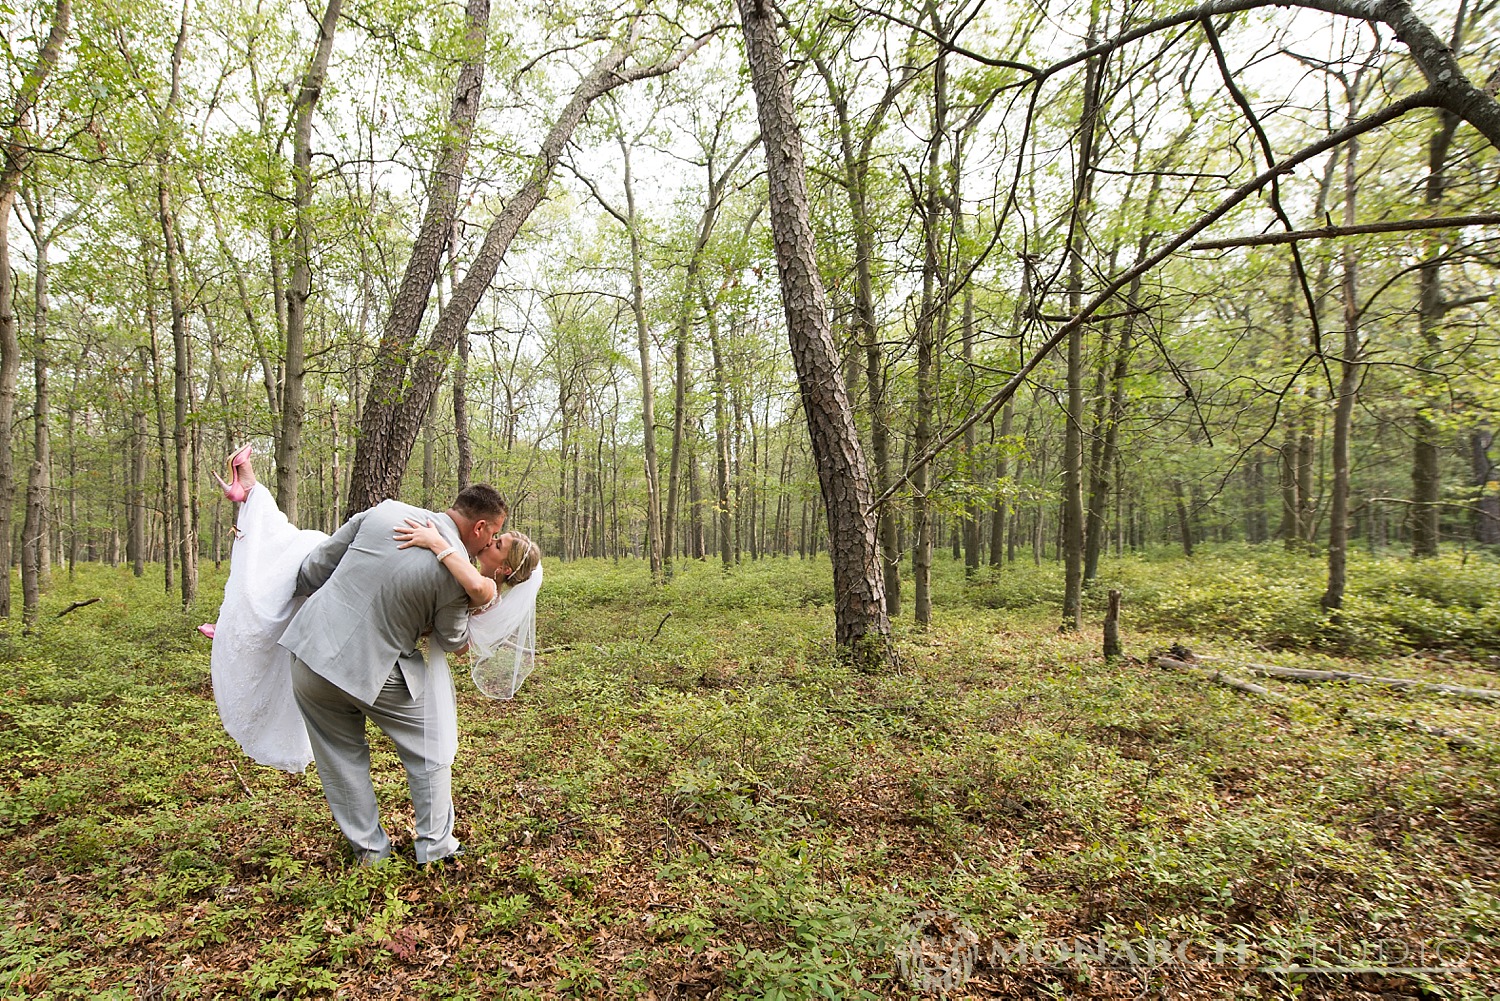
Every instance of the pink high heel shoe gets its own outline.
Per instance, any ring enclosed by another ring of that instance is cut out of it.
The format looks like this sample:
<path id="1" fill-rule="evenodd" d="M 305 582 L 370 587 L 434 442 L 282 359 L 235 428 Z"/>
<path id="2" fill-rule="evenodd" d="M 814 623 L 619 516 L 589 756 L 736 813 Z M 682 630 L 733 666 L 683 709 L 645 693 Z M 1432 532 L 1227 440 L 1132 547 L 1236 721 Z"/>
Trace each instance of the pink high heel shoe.
<path id="1" fill-rule="evenodd" d="M 205 623 L 197 626 L 197 631 L 212 641 L 215 637 L 216 623 Z"/>
<path id="2" fill-rule="evenodd" d="M 249 489 L 240 483 L 238 471 L 240 466 L 248 462 L 252 453 L 251 445 L 246 443 L 229 456 L 227 460 L 231 474 L 231 479 L 227 482 L 216 473 L 212 474 L 222 488 L 226 498 L 235 503 L 243 503 L 247 498 Z"/>

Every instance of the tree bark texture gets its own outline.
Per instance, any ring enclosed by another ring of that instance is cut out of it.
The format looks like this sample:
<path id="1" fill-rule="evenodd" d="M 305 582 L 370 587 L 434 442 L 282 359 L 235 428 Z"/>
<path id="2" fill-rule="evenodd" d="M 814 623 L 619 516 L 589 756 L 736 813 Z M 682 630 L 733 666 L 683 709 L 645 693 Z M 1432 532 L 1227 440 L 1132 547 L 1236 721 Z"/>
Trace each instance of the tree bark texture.
<path id="1" fill-rule="evenodd" d="M 825 504 L 836 601 L 835 641 L 860 664 L 872 667 L 890 664 L 893 659 L 876 534 L 877 523 L 861 444 L 839 367 L 839 357 L 828 320 L 825 296 L 816 263 L 800 134 L 771 5 L 761 0 L 737 0 L 768 167 L 770 217 L 790 343 Z"/>
<path id="2" fill-rule="evenodd" d="M 637 21 L 626 38 L 613 46 L 580 82 L 542 142 L 528 177 L 490 224 L 479 249 L 421 351 L 412 350 L 452 219 L 482 82 L 484 36 L 488 15 L 487 0 L 470 0 L 472 61 L 465 64 L 465 73 L 477 63 L 472 79 L 462 74 L 455 96 L 453 119 L 462 118 L 460 139 L 445 155 L 437 173 L 441 180 L 429 205 L 429 219 L 444 224 L 441 235 L 424 243 L 430 221 L 426 219 L 381 343 L 361 425 L 361 436 L 352 468 L 349 515 L 395 495 L 427 409 L 449 357 L 517 233 L 544 196 L 567 143 L 594 101 L 620 86 L 673 71 L 707 38 L 697 39 L 662 62 L 642 67 L 623 69 L 636 39 Z M 483 24 L 473 11 L 483 7 Z M 438 205 L 438 187 L 444 194 Z"/>
<path id="3" fill-rule="evenodd" d="M 490 9 L 489 0 L 468 0 L 466 11 L 466 53 L 455 83 L 442 145 L 437 154 L 429 182 L 429 196 L 420 227 L 378 345 L 360 419 L 360 433 L 351 469 L 351 480 L 346 517 L 395 495 L 430 398 L 430 392 L 413 415 L 405 406 L 405 385 L 414 345 L 452 234 L 460 187 L 467 163 L 470 142 L 483 88 Z M 411 438 L 403 452 L 393 440 L 398 418 Z"/>

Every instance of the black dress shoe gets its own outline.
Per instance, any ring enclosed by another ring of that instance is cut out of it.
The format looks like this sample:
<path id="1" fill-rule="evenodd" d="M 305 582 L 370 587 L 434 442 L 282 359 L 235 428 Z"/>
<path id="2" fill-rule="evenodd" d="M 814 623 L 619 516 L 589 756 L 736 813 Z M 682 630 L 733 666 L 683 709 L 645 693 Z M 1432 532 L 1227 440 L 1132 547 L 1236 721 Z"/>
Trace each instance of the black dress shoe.
<path id="1" fill-rule="evenodd" d="M 440 871 L 462 871 L 462 860 L 465 854 L 465 850 L 461 844 L 455 851 L 441 858 L 418 864 L 418 868 L 425 870 Z"/>

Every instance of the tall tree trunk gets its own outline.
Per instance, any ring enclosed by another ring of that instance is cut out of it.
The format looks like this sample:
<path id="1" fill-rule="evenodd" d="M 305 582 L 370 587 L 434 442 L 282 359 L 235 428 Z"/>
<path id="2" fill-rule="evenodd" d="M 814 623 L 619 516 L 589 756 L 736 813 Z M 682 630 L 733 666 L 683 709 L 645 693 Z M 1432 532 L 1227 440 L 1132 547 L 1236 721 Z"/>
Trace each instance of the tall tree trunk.
<path id="1" fill-rule="evenodd" d="M 679 499 L 685 431 L 686 385 L 688 365 L 688 343 L 691 327 L 690 303 L 692 286 L 688 284 L 688 292 L 684 294 L 673 352 L 673 418 L 666 507 L 664 514 L 664 539 L 663 558 L 666 572 L 670 577 L 679 528 Z M 690 546 L 683 545 L 684 554 L 690 552 Z"/>
<path id="2" fill-rule="evenodd" d="M 1342 287 L 1344 330 L 1338 394 L 1335 407 L 1332 452 L 1333 482 L 1329 513 L 1328 584 L 1321 600 L 1322 607 L 1337 614 L 1342 608 L 1346 583 L 1351 462 L 1350 443 L 1353 416 L 1360 379 L 1360 352 L 1358 288 L 1356 251 L 1351 241 L 1345 241 L 1342 251 Z M 1345 153 L 1344 226 L 1354 225 L 1357 182 L 1356 166 L 1359 144 L 1357 139 L 1349 142 Z"/>
<path id="3" fill-rule="evenodd" d="M 11 579 L 13 502 L 15 487 L 10 437 L 15 415 L 15 400 L 20 364 L 20 352 L 14 312 L 14 281 L 10 262 L 9 227 L 17 190 L 30 163 L 33 144 L 30 137 L 32 113 L 42 88 L 58 62 L 70 30 L 71 0 L 56 0 L 48 34 L 33 65 L 16 88 L 11 102 L 8 128 L 4 138 L 3 164 L 0 168 L 0 623 L 9 618 L 11 611 L 12 587 Z"/>
<path id="4" fill-rule="evenodd" d="M 190 344 L 188 339 L 186 297 L 182 287 L 175 213 L 172 204 L 172 180 L 165 134 L 156 155 L 156 174 L 158 219 L 163 237 L 163 249 L 168 288 L 174 356 L 174 407 L 173 438 L 176 456 L 176 530 L 179 548 L 179 578 L 183 608 L 187 608 L 195 597 L 197 586 L 197 536 L 194 517 L 190 429 L 189 423 L 191 364 Z M 159 121 L 164 131 L 172 127 L 181 93 L 181 69 L 188 33 L 189 2 L 184 0 L 178 34 L 172 53 L 171 93 Z"/>
<path id="5" fill-rule="evenodd" d="M 1062 525 L 1065 555 L 1065 580 L 1062 629 L 1077 630 L 1081 625 L 1085 530 L 1083 495 L 1083 458 L 1082 427 L 1084 415 L 1082 340 L 1084 324 L 1075 324 L 1067 337 L 1067 415 L 1065 433 Z M 1082 308 L 1084 230 L 1091 200 L 1093 149 L 1101 67 L 1098 60 L 1091 58 L 1085 65 L 1085 86 L 1080 124 L 1081 137 L 1068 252 L 1069 262 L 1068 292 L 1070 313 L 1077 316 Z M 1090 24 L 1089 45 L 1096 38 L 1097 24 Z"/>
<path id="6" fill-rule="evenodd" d="M 717 518 L 717 539 L 721 554 L 723 567 L 726 571 L 733 566 L 732 533 L 731 525 L 734 517 L 730 486 L 730 433 L 728 407 L 728 383 L 721 342 L 716 305 L 704 294 L 704 304 L 709 332 L 713 373 L 716 458 Z"/>
<path id="7" fill-rule="evenodd" d="M 1012 509 L 1007 500 L 1014 492 L 1010 486 L 1010 458 L 1011 438 L 1014 426 L 1014 399 L 1010 398 L 1003 405 L 1000 431 L 1001 445 L 997 459 L 996 475 L 999 491 L 993 513 L 991 543 L 990 566 L 998 566 L 1004 557 L 1013 563 L 1015 559 L 1016 537 L 1016 522 L 1019 516 L 1019 509 Z M 1033 307 L 1032 258 L 1022 254 L 1022 286 L 1012 314 L 1011 327 L 1015 342 L 1017 369 L 1024 362 L 1026 317 Z M 1008 513 L 1011 520 L 1011 528 L 1006 552 L 1002 554 L 1002 544 L 1005 540 L 1005 530 Z M 1019 478 L 1020 466 L 1018 462 L 1017 473 Z"/>
<path id="8" fill-rule="evenodd" d="M 24 629 L 31 630 L 35 626 L 47 560 L 48 512 L 51 490 L 50 408 L 48 374 L 51 361 L 48 341 L 49 299 L 49 254 L 51 241 L 39 200 L 28 197 L 36 255 L 34 286 L 33 356 L 34 360 L 33 457 L 28 479 L 22 537 L 21 567 Z"/>
<path id="9" fill-rule="evenodd" d="M 1194 534 L 1192 521 L 1184 495 L 1180 479 L 1174 478 L 1171 482 L 1177 526 L 1184 555 L 1189 558 L 1193 557 L 1194 543 Z"/>
<path id="10" fill-rule="evenodd" d="M 689 350 L 694 309 L 698 299 L 698 273 L 730 181 L 749 154 L 758 144 L 758 140 L 748 143 L 734 156 L 723 170 L 716 175 L 714 157 L 718 138 L 716 134 L 714 148 L 707 150 L 707 185 L 704 208 L 700 215 L 695 242 L 687 262 L 674 346 L 674 400 L 672 440 L 664 534 L 664 560 L 669 571 L 677 534 L 681 468 L 681 453 L 684 444 Z M 697 555 L 697 548 L 684 546 L 685 551 Z"/>
<path id="11" fill-rule="evenodd" d="M 1412 555 L 1418 558 L 1436 556 L 1440 540 L 1440 505 L 1441 483 L 1440 462 L 1441 434 L 1428 413 L 1428 408 L 1436 406 L 1440 389 L 1430 377 L 1424 377 L 1425 397 L 1414 414 L 1411 529 Z M 1443 296 L 1441 274 L 1443 250 L 1434 245 L 1419 269 L 1419 328 L 1425 352 L 1418 369 L 1429 373 L 1439 361 L 1442 352 L 1441 323 L 1447 308 Z M 1448 180 L 1446 167 L 1454 136 L 1461 119 L 1452 110 L 1438 111 L 1438 126 L 1427 142 L 1428 173 L 1424 187 L 1424 202 L 1433 214 L 1445 196 Z M 1448 47 L 1455 56 L 1463 49 L 1469 5 L 1465 2 L 1459 5 Z"/>
<path id="12" fill-rule="evenodd" d="M 294 525 L 299 521 L 298 495 L 301 465 L 302 437 L 305 405 L 306 309 L 311 289 L 313 232 L 311 210 L 313 190 L 311 141 L 313 116 L 325 82 L 342 0 L 328 0 L 319 28 L 315 49 L 302 78 L 294 105 L 295 115 L 293 163 L 294 209 L 293 257 L 287 311 L 280 433 L 276 446 L 277 504 Z"/>
<path id="13" fill-rule="evenodd" d="M 664 582 L 662 526 L 662 500 L 657 459 L 651 348 L 644 298 L 642 255 L 637 217 L 629 146 L 622 135 L 620 141 L 623 163 L 623 180 L 627 206 L 625 217 L 631 260 L 631 303 L 635 321 L 640 367 L 645 475 L 647 491 L 646 531 L 650 570 L 653 582 L 659 584 Z"/>
<path id="14" fill-rule="evenodd" d="M 145 387 L 142 364 L 133 364 L 131 368 L 130 398 L 131 402 L 131 424 L 127 460 L 127 554 L 135 578 L 143 577 L 146 559 L 146 530 L 147 514 L 146 501 L 148 429 L 146 417 Z"/>
<path id="15" fill-rule="evenodd" d="M 205 182 L 201 171 L 196 174 L 196 179 L 213 224 L 217 243 L 225 266 L 233 275 L 240 312 L 245 322 L 245 330 L 249 331 L 259 364 L 273 431 L 279 440 L 280 406 L 280 394 L 276 379 L 276 367 L 273 363 L 259 319 L 259 313 L 251 297 L 244 270 L 231 251 L 223 222 L 211 189 Z M 278 292 L 274 297 L 278 303 L 285 298 Z"/>
<path id="16" fill-rule="evenodd" d="M 1297 443 L 1294 431 L 1290 431 L 1277 451 L 1281 506 L 1281 517 L 1277 533 L 1288 549 L 1295 548 L 1300 539 L 1298 512 L 1297 469 Z"/>
<path id="17" fill-rule="evenodd" d="M 801 140 L 771 4 L 765 0 L 737 0 L 768 166 L 769 210 L 790 343 L 826 508 L 836 607 L 835 640 L 860 665 L 875 667 L 893 663 L 876 534 L 877 523 L 863 452 L 844 384 L 839 375 L 839 356 L 829 325 L 824 292 L 816 263 Z"/>
<path id="18" fill-rule="evenodd" d="M 1475 512 L 1474 538 L 1477 542 L 1487 545 L 1500 545 L 1500 481 L 1500 465 L 1491 459 L 1489 452 L 1494 442 L 1494 434 L 1487 428 L 1478 428 L 1470 434 L 1471 468 L 1478 495 Z"/>
<path id="19" fill-rule="evenodd" d="M 1110 376 L 1106 418 L 1096 432 L 1099 445 L 1089 496 L 1084 571 L 1084 581 L 1096 579 L 1100 555 L 1105 551 L 1108 533 L 1105 512 L 1111 487 L 1111 474 L 1117 464 L 1119 429 L 1125 412 L 1125 385 L 1133 344 L 1136 315 L 1132 312 L 1124 321 Z M 1160 193 L 1162 176 L 1160 172 L 1154 175 L 1143 209 L 1143 218 L 1150 220 Z M 1131 280 L 1125 301 L 1128 308 L 1137 309 L 1141 284 L 1140 275 Z M 1143 232 L 1136 248 L 1136 263 L 1145 260 L 1155 233 Z M 1105 359 L 1101 356 L 1100 369 L 1102 375 Z"/>
<path id="20" fill-rule="evenodd" d="M 925 454 L 934 440 L 933 417 L 937 407 L 937 359 L 946 332 L 940 326 L 944 314 L 938 289 L 941 219 L 944 202 L 942 187 L 942 147 L 946 137 L 947 96 L 946 61 L 942 23 L 929 3 L 928 12 L 935 29 L 939 50 L 934 62 L 931 131 L 928 142 L 923 215 L 924 248 L 921 301 L 916 333 L 917 359 L 917 404 L 913 448 L 919 454 Z M 933 478 L 932 464 L 922 464 L 912 476 L 912 512 L 915 541 L 913 552 L 913 619 L 920 628 L 928 625 L 931 614 L 930 580 L 933 557 L 933 514 L 929 492 Z"/>
<path id="21" fill-rule="evenodd" d="M 981 507 L 975 491 L 965 508 L 962 525 L 962 542 L 966 577 L 974 577 L 980 565 L 981 523 Z M 972 365 L 975 336 L 975 321 L 972 283 L 965 282 L 962 306 L 961 337 L 964 378 L 970 387 L 976 386 L 978 374 Z M 962 144 L 955 142 L 953 178 L 953 218 L 959 246 L 963 245 L 964 224 L 959 184 L 959 150 Z M 977 440 L 976 426 L 972 425 L 965 430 L 963 438 L 963 453 L 965 460 L 966 477 L 976 485 L 981 478 L 975 455 Z M 972 409 L 976 401 L 965 399 L 965 410 Z"/>
<path id="22" fill-rule="evenodd" d="M 1296 478 L 1298 513 L 1298 538 L 1303 545 L 1310 545 L 1314 542 L 1317 529 L 1316 504 L 1313 488 L 1316 455 L 1315 422 L 1311 413 L 1303 413 L 1298 441 Z"/>
<path id="23" fill-rule="evenodd" d="M 0 623 L 8 619 L 11 611 L 12 581 L 11 577 L 13 500 L 15 491 L 11 440 L 20 363 L 20 349 L 14 311 L 14 284 L 9 251 L 9 227 L 15 195 L 15 188 L 8 183 L 0 195 Z M 11 156 L 7 151 L 7 168 Z"/>
<path id="24" fill-rule="evenodd" d="M 341 462 L 341 442 L 338 404 L 334 402 L 330 409 L 331 494 L 330 515 L 335 524 L 341 510 L 342 473 Z"/>
<path id="25" fill-rule="evenodd" d="M 150 292 L 151 299 L 147 308 L 147 323 L 150 336 L 149 357 L 157 430 L 157 450 L 160 481 L 159 506 L 162 524 L 163 544 L 164 587 L 169 594 L 173 590 L 175 558 L 173 546 L 174 526 L 172 496 L 172 482 L 167 447 L 166 412 L 162 389 L 162 363 L 157 333 L 157 316 L 153 288 Z"/>
<path id="26" fill-rule="evenodd" d="M 1003 407 L 999 434 L 1000 440 L 996 460 L 995 476 L 996 480 L 996 497 L 992 511 L 989 560 L 989 566 L 994 567 L 1001 566 L 1006 557 L 1005 547 L 1006 531 L 1010 509 L 1008 499 L 1011 494 L 1009 461 L 1010 437 L 1013 429 L 1014 411 L 1012 402 L 1008 401 Z M 1011 557 L 1013 561 L 1013 543 Z"/>
<path id="27" fill-rule="evenodd" d="M 890 82 L 874 109 L 863 115 L 859 143 L 855 142 L 846 89 L 838 84 L 827 61 L 811 45 L 808 52 L 826 85 L 838 125 L 844 187 L 850 209 L 855 261 L 854 322 L 865 353 L 865 380 L 869 403 L 871 456 L 877 494 L 883 495 L 892 481 L 890 457 L 889 410 L 886 403 L 883 349 L 880 341 L 874 289 L 875 233 L 871 219 L 869 185 L 872 148 L 885 116 L 903 89 L 917 77 L 915 69 L 907 69 L 899 79 Z M 901 562 L 896 529 L 899 508 L 892 502 L 879 508 L 877 531 L 880 545 L 886 612 L 890 619 L 901 614 Z"/>
<path id="28" fill-rule="evenodd" d="M 560 430 L 558 495 L 557 521 L 558 525 L 558 553 L 561 559 L 567 559 L 569 554 L 570 535 L 567 508 L 567 455 L 570 442 L 569 437 L 571 428 L 570 399 L 570 384 L 565 380 L 559 380 L 559 413 L 562 423 Z"/>
<path id="29" fill-rule="evenodd" d="M 690 512 L 689 521 L 689 554 L 695 559 L 704 560 L 706 556 L 697 445 L 702 436 L 696 430 L 691 436 L 688 448 L 688 500 Z"/>

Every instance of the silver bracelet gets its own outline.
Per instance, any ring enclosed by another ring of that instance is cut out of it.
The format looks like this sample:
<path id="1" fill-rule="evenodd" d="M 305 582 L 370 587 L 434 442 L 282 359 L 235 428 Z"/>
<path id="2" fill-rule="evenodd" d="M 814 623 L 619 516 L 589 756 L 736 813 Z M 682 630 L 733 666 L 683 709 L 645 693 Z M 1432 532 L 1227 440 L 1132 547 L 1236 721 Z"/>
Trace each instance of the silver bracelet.
<path id="1" fill-rule="evenodd" d="M 445 558 L 457 552 L 459 547 L 451 546 L 436 554 L 437 561 L 441 563 Z"/>

